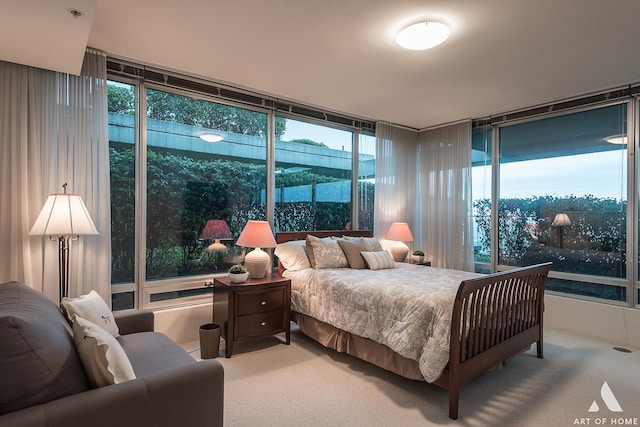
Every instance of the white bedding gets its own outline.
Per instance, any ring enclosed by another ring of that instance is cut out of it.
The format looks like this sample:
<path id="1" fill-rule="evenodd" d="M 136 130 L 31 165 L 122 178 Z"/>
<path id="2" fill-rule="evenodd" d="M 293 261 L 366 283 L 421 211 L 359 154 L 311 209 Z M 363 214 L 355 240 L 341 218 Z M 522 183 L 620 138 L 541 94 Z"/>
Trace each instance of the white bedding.
<path id="1" fill-rule="evenodd" d="M 338 328 L 383 344 L 405 357 L 418 361 L 421 372 L 427 382 L 432 382 L 440 376 L 449 359 L 449 343 L 451 316 L 456 293 L 461 281 L 480 276 L 480 274 L 401 263 L 396 263 L 396 268 L 374 271 L 367 269 L 352 269 L 348 268 L 320 269 L 307 268 L 299 271 L 286 271 L 284 275 L 292 280 L 292 310 L 312 317 Z"/>

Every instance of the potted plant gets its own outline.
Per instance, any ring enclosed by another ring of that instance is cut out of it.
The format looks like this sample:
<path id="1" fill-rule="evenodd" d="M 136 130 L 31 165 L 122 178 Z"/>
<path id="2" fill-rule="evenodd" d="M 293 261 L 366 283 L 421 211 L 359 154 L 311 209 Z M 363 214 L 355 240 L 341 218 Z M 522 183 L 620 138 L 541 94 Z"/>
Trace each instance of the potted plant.
<path id="1" fill-rule="evenodd" d="M 418 263 L 422 262 L 424 259 L 424 252 L 421 250 L 415 250 L 412 254 L 412 258 L 413 262 Z"/>
<path id="2" fill-rule="evenodd" d="M 240 264 L 234 264 L 229 270 L 229 276 L 232 283 L 241 283 L 246 281 L 248 277 L 248 272 L 244 265 Z"/>

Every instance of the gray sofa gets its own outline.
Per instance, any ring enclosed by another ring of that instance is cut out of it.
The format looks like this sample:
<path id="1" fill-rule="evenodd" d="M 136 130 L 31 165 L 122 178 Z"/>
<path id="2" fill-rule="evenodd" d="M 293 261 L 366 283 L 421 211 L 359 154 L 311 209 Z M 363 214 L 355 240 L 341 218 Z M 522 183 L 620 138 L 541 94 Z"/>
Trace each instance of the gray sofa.
<path id="1" fill-rule="evenodd" d="M 165 335 L 153 331 L 153 313 L 149 311 L 116 312 L 115 316 L 121 335 L 118 339 L 130 360 L 137 379 L 95 389 L 91 388 L 73 342 L 72 329 L 56 304 L 40 293 L 18 282 L 9 282 L 0 285 L 0 426 L 45 426 L 49 427 L 92 426 L 223 426 L 223 408 L 224 372 L 221 364 L 213 359 L 198 362 Z"/>

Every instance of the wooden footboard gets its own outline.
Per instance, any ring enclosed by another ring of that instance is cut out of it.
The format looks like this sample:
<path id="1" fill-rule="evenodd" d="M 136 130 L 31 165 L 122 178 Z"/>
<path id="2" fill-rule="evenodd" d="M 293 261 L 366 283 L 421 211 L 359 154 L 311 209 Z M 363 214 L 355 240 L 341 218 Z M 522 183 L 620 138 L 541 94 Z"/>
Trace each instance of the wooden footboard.
<path id="1" fill-rule="evenodd" d="M 482 277 L 463 281 L 458 290 L 453 309 L 450 344 L 450 359 L 446 369 L 434 384 L 447 389 L 449 393 L 449 417 L 457 420 L 459 393 L 460 387 L 492 367 L 497 366 L 509 357 L 524 350 L 533 343 L 537 343 L 537 357 L 543 358 L 543 318 L 545 281 L 552 263 L 545 263 L 492 274 Z"/>
<path id="2" fill-rule="evenodd" d="M 449 391 L 449 417 L 457 420 L 460 387 L 489 369 L 499 365 L 508 358 L 526 349 L 533 343 L 537 343 L 537 357 L 543 358 L 543 325 L 544 291 L 546 279 L 552 263 L 548 263 L 509 270 L 463 281 L 458 290 L 453 309 L 450 343 L 450 360 L 443 374 L 432 383 Z M 324 345 L 353 355 L 388 370 L 410 378 L 419 378 L 421 374 L 416 360 L 403 359 L 386 346 L 361 337 L 356 337 L 314 319 L 307 319 L 309 325 L 300 324 L 301 329 Z M 349 235 L 370 237 L 371 233 L 367 231 L 314 231 L 277 233 L 276 239 L 278 243 L 305 238 L 308 233 L 319 237 Z M 338 335 L 349 342 L 348 346 L 342 342 L 333 345 L 320 338 L 326 329 L 335 340 Z M 279 261 L 279 271 L 283 273 L 283 267 Z"/>

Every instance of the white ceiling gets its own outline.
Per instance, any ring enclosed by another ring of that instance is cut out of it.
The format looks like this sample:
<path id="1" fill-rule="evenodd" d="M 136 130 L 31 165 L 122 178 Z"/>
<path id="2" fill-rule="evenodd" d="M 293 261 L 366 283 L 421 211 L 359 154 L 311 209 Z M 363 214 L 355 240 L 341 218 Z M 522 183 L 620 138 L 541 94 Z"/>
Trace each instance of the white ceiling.
<path id="1" fill-rule="evenodd" d="M 0 59 L 78 74 L 86 45 L 119 57 L 232 84 L 282 98 L 369 119 L 387 121 L 419 129 L 468 118 L 477 118 L 640 81 L 640 1 L 636 0 L 323 0 L 6 0 L 0 3 Z M 394 35 L 402 26 L 427 18 L 449 24 L 452 35 L 444 44 L 427 51 L 406 51 L 395 46 Z M 81 9 L 86 15 L 76 20 L 66 11 L 70 8 Z"/>

